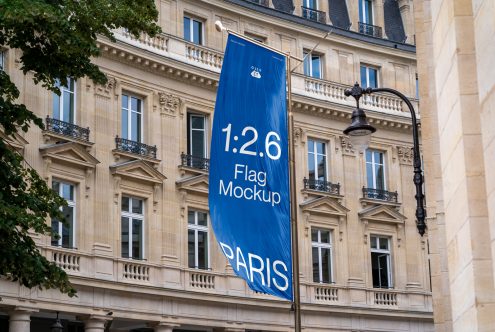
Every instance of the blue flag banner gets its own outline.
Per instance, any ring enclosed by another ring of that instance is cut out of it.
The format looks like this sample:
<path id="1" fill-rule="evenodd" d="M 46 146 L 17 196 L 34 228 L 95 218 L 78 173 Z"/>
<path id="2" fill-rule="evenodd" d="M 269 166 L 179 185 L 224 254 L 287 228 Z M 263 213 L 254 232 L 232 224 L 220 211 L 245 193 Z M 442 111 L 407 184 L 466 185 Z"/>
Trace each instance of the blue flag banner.
<path id="1" fill-rule="evenodd" d="M 217 241 L 236 274 L 244 279 L 252 290 L 292 300 L 292 275 L 288 143 L 286 92 L 286 60 L 283 55 L 231 34 L 228 38 L 217 95 L 212 133 L 209 178 L 209 205 L 212 225 Z"/>

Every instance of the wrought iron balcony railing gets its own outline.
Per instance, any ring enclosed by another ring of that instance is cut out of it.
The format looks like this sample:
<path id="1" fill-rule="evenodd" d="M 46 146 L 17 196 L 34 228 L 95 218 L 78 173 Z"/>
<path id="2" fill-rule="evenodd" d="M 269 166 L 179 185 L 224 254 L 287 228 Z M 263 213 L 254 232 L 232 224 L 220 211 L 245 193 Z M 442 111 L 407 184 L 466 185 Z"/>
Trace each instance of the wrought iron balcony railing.
<path id="1" fill-rule="evenodd" d="M 373 25 L 362 22 L 358 22 L 359 24 L 359 33 L 361 33 L 373 36 L 373 37 L 382 38 L 382 28 L 378 26 Z"/>
<path id="2" fill-rule="evenodd" d="M 326 24 L 326 14 L 325 12 L 302 6 L 302 17 L 304 18 L 324 24 Z"/>
<path id="3" fill-rule="evenodd" d="M 182 153 L 181 156 L 181 165 L 184 166 L 190 167 L 207 171 L 209 171 L 209 159 L 207 158 L 199 157 Z"/>
<path id="4" fill-rule="evenodd" d="M 397 191 L 393 192 L 390 192 L 385 190 L 370 188 L 363 187 L 362 189 L 363 193 L 363 197 L 369 199 L 373 199 L 380 200 L 397 203 L 398 201 L 398 195 Z"/>
<path id="5" fill-rule="evenodd" d="M 269 0 L 248 0 L 246 1 L 251 2 L 265 7 L 269 7 Z"/>
<path id="6" fill-rule="evenodd" d="M 156 145 L 152 146 L 142 143 L 122 138 L 116 136 L 115 140 L 116 142 L 116 149 L 121 151 L 139 155 L 145 157 L 156 159 L 157 151 Z"/>
<path id="7" fill-rule="evenodd" d="M 304 178 L 304 189 L 308 189 L 325 192 L 336 195 L 340 195 L 340 185 L 339 183 L 335 184 L 327 181 L 321 180 L 310 179 Z"/>
<path id="8" fill-rule="evenodd" d="M 62 121 L 57 119 L 51 118 L 47 116 L 46 119 L 46 130 L 51 132 L 76 139 L 81 140 L 88 142 L 89 140 L 89 134 L 90 132 L 89 128 L 83 128 L 74 124 Z"/>

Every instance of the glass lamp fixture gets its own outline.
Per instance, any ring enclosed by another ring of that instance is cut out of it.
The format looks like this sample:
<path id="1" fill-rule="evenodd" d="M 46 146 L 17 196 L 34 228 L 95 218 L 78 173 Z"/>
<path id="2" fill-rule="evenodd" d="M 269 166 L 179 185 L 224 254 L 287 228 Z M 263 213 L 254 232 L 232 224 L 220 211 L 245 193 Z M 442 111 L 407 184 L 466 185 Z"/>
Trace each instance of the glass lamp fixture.
<path id="1" fill-rule="evenodd" d="M 50 331 L 53 332 L 63 332 L 64 329 L 58 316 L 59 316 L 59 312 L 57 310 L 57 315 L 55 323 L 50 327 Z"/>
<path id="2" fill-rule="evenodd" d="M 376 128 L 367 123 L 366 115 L 362 109 L 357 108 L 353 111 L 351 121 L 351 125 L 342 132 L 349 136 L 349 140 L 354 148 L 361 152 L 365 150 L 369 145 L 371 137 L 371 134 L 375 132 Z"/>

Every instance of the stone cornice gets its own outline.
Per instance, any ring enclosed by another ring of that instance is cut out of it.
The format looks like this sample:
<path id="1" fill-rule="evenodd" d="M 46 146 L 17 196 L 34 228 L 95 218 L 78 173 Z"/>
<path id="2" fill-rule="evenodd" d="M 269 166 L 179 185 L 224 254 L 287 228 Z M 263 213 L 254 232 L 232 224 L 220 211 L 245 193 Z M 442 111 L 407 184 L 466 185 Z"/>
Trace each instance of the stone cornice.
<path id="1" fill-rule="evenodd" d="M 167 57 L 158 55 L 148 51 L 125 43 L 120 41 L 114 43 L 105 38 L 100 37 L 97 45 L 101 52 L 102 57 L 108 58 L 160 75 L 182 81 L 188 84 L 194 84 L 214 91 L 218 85 L 219 75 L 213 72 Z"/>
<path id="2" fill-rule="evenodd" d="M 312 115 L 324 118 L 342 121 L 350 123 L 353 108 L 346 105 L 324 101 L 292 93 L 292 105 L 293 111 Z M 369 123 L 378 128 L 382 128 L 403 131 L 412 132 L 412 128 L 411 119 L 407 117 L 392 115 L 369 110 L 366 110 L 367 118 Z"/>

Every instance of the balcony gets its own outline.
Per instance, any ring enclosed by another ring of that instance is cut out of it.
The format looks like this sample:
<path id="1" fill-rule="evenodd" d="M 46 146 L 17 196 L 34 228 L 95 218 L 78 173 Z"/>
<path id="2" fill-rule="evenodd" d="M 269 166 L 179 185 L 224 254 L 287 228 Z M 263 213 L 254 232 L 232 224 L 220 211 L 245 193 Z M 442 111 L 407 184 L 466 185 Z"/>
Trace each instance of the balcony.
<path id="1" fill-rule="evenodd" d="M 379 38 L 382 38 L 382 29 L 381 27 L 362 22 L 358 22 L 359 26 L 358 25 L 359 30 L 359 34 L 360 33 L 368 35 Z"/>
<path id="2" fill-rule="evenodd" d="M 380 200 L 393 203 L 398 203 L 398 195 L 397 191 L 393 192 L 390 192 L 385 190 L 370 188 L 363 187 L 362 189 L 363 193 L 363 198 L 367 199 Z"/>
<path id="3" fill-rule="evenodd" d="M 340 185 L 339 183 L 335 184 L 332 183 L 327 181 L 311 179 L 304 178 L 304 189 L 308 189 L 313 190 L 329 193 L 335 195 L 340 195 Z"/>
<path id="4" fill-rule="evenodd" d="M 161 34 L 152 38 L 144 36 L 137 39 L 123 29 L 115 30 L 115 36 L 117 40 L 146 50 L 152 53 L 162 56 L 166 59 L 172 59 L 198 68 L 207 70 L 215 74 L 220 74 L 224 55 L 222 51 L 191 43 L 181 38 L 171 35 Z M 292 90 L 293 94 L 347 106 L 355 107 L 355 101 L 351 98 L 346 98 L 343 91 L 351 86 L 337 82 L 309 77 L 296 73 L 292 73 Z M 384 93 L 375 93 L 367 98 L 362 98 L 361 105 L 364 109 L 401 117 L 410 118 L 409 111 L 400 98 Z M 216 79 L 210 76 L 196 73 L 192 74 L 182 70 L 177 72 L 171 67 L 164 65 L 156 64 L 156 70 L 165 71 L 171 75 L 188 79 L 193 83 L 201 84 L 211 87 L 217 86 Z M 415 110 L 419 112 L 417 100 L 411 99 Z M 127 56 L 137 61 L 134 53 Z M 125 56 L 121 51 L 118 55 Z M 139 63 L 147 63 L 146 60 Z"/>
<path id="5" fill-rule="evenodd" d="M 303 6 L 301 7 L 302 11 L 302 17 L 309 20 L 324 24 L 326 24 L 326 13 L 324 12 Z"/>
<path id="6" fill-rule="evenodd" d="M 122 138 L 116 136 L 115 140 L 116 144 L 116 150 L 129 153 L 138 155 L 143 157 L 156 159 L 157 154 L 157 150 L 156 145 L 152 146 L 142 143 Z"/>
<path id="7" fill-rule="evenodd" d="M 265 7 L 269 7 L 269 0 L 247 0 L 247 2 L 249 2 L 257 4 Z"/>
<path id="8" fill-rule="evenodd" d="M 203 170 L 208 172 L 209 170 L 209 159 L 207 158 L 199 157 L 182 153 L 181 156 L 181 166 L 187 167 L 191 167 L 197 169 Z"/>
<path id="9" fill-rule="evenodd" d="M 51 118 L 47 116 L 46 121 L 46 131 L 78 140 L 86 142 L 89 142 L 89 135 L 90 131 L 89 128 L 83 128 L 74 124 L 67 122 L 62 121 L 57 119 Z"/>

